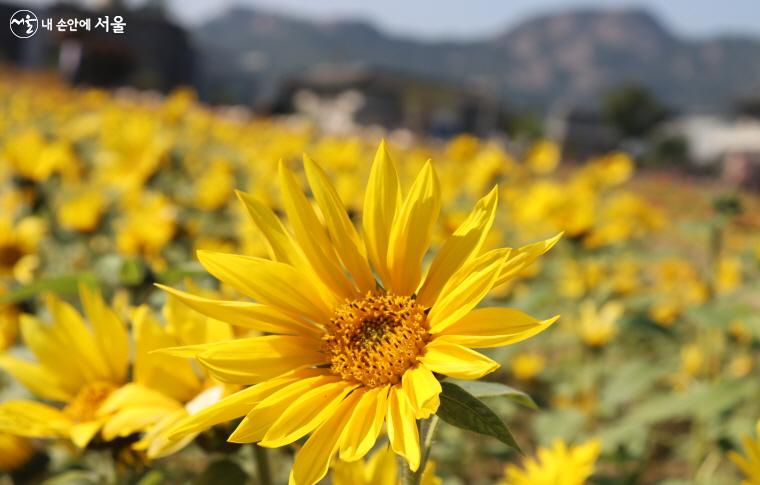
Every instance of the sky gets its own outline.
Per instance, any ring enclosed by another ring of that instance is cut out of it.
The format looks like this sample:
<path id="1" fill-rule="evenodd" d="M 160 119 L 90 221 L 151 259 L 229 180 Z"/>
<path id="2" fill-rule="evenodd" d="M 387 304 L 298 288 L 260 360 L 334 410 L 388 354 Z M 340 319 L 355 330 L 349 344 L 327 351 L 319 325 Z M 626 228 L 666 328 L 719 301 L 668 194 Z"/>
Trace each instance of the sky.
<path id="1" fill-rule="evenodd" d="M 258 0 L 165 0 L 174 16 L 185 24 L 201 23 L 234 5 L 249 5 L 319 20 L 331 20 L 348 18 L 367 20 L 387 33 L 430 40 L 443 39 L 477 39 L 503 30 L 535 15 L 583 7 L 620 8 L 638 7 L 648 9 L 677 34 L 688 37 L 702 37 L 723 34 L 750 34 L 760 37 L 760 0 L 500 0 Z M 26 5 L 47 4 L 51 0 L 22 0 Z M 102 0 L 82 0 L 78 3 L 101 4 Z M 137 3 L 144 0 L 127 0 L 127 3 Z"/>

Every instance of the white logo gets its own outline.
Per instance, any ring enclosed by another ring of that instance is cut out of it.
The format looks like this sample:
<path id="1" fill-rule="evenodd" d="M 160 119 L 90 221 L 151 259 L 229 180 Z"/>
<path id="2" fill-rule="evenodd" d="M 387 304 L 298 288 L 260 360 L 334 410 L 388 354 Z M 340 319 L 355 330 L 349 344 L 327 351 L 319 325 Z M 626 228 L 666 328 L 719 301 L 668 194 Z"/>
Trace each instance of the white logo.
<path id="1" fill-rule="evenodd" d="M 38 20 L 36 15 L 31 10 L 18 10 L 10 17 L 10 29 L 14 36 L 21 38 L 30 38 L 38 31 Z"/>

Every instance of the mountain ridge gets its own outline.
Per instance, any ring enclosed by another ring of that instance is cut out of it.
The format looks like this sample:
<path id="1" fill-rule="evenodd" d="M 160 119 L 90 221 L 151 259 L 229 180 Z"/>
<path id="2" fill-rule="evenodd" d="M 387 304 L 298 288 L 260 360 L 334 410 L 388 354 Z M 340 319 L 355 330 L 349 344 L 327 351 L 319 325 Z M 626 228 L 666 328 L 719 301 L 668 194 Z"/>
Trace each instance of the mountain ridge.
<path id="1" fill-rule="evenodd" d="M 725 110 L 737 99 L 757 92 L 760 85 L 760 37 L 723 35 L 700 39 L 678 37 L 648 11 L 637 9 L 602 9 L 584 8 L 561 13 L 540 15 L 521 22 L 496 34 L 473 40 L 419 40 L 386 32 L 364 20 L 315 21 L 260 9 L 239 6 L 195 28 L 194 33 L 212 81 L 222 81 L 243 92 L 250 89 L 250 77 L 256 78 L 254 102 L 271 96 L 282 79 L 306 71 L 320 64 L 361 64 L 407 72 L 452 82 L 483 87 L 512 106 L 543 110 L 558 106 L 597 105 L 601 94 L 621 83 L 636 82 L 645 85 L 674 108 L 688 111 Z"/>

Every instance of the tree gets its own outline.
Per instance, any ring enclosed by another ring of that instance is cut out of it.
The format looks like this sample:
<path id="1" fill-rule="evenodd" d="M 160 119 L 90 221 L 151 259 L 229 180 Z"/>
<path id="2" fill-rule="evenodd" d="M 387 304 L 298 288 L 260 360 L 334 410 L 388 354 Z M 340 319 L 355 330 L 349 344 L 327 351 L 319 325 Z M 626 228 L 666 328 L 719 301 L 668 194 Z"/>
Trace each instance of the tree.
<path id="1" fill-rule="evenodd" d="M 633 83 L 628 83 L 611 90 L 604 99 L 604 113 L 607 120 L 619 130 L 625 137 L 642 137 L 648 135 L 652 130 L 654 126 L 668 117 L 668 109 L 644 86 Z"/>

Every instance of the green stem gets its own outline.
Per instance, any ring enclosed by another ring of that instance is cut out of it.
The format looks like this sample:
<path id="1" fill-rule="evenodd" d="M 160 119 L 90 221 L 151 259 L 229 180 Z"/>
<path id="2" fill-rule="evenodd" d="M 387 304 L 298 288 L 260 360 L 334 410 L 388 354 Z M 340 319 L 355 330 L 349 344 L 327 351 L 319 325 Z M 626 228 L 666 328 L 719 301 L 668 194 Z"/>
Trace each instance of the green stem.
<path id="1" fill-rule="evenodd" d="M 272 485 L 271 471 L 267 449 L 262 447 L 257 444 L 253 444 L 254 456 L 256 462 L 259 481 L 259 485 Z"/>
<path id="2" fill-rule="evenodd" d="M 433 415 L 431 418 L 418 421 L 418 427 L 421 446 L 421 450 L 420 464 L 416 472 L 412 472 L 405 460 L 400 459 L 399 464 L 399 476 L 400 482 L 404 485 L 420 485 L 425 468 L 431 452 L 432 444 L 439 420 L 438 415 Z"/>

